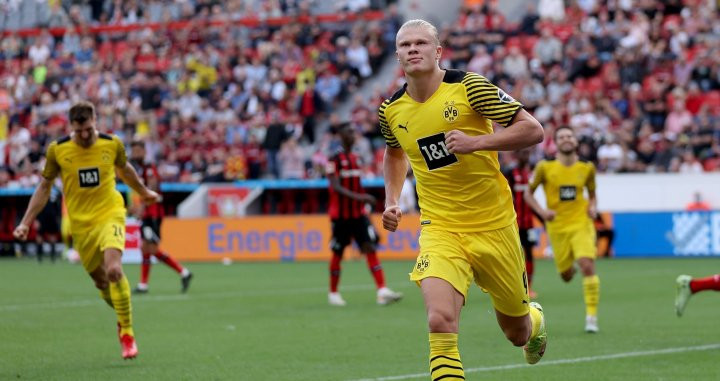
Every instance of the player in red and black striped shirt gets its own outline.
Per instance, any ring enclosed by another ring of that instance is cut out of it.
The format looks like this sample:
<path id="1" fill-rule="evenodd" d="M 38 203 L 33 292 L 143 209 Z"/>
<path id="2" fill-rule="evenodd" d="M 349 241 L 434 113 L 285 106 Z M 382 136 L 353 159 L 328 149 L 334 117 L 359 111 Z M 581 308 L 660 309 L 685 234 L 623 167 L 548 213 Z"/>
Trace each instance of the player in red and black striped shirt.
<path id="1" fill-rule="evenodd" d="M 162 203 L 156 203 L 145 207 L 142 211 L 142 221 L 141 230 L 142 244 L 141 248 L 143 260 L 141 266 L 141 279 L 133 292 L 141 294 L 148 292 L 148 283 L 151 264 L 151 257 L 154 256 L 177 272 L 181 277 L 181 291 L 186 293 L 193 275 L 188 269 L 182 266 L 175 260 L 159 248 L 161 227 L 164 211 Z M 141 141 L 132 141 L 131 146 L 131 162 L 139 176 L 149 189 L 160 192 L 160 176 L 155 166 L 145 162 L 145 143 Z"/>
<path id="2" fill-rule="evenodd" d="M 537 295 L 531 288 L 532 281 L 534 270 L 534 259 L 532 253 L 532 248 L 536 242 L 536 238 L 532 231 L 534 214 L 531 208 L 524 199 L 524 192 L 527 188 L 532 174 L 532 169 L 529 162 L 530 154 L 530 149 L 523 149 L 515 152 L 516 166 L 504 172 L 512 191 L 514 208 L 516 212 L 521 244 L 525 253 L 526 263 L 526 272 L 528 283 L 529 296 L 534 299 Z"/>
<path id="3" fill-rule="evenodd" d="M 376 201 L 375 197 L 365 192 L 361 184 L 361 178 L 362 172 L 359 166 L 357 156 L 351 152 L 355 139 L 353 128 L 349 123 L 344 123 L 336 127 L 343 148 L 329 159 L 326 172 L 329 182 L 329 211 L 332 227 L 331 249 L 333 253 L 330 264 L 330 289 L 328 300 L 331 305 L 344 306 L 346 303 L 338 292 L 342 257 L 345 248 L 353 238 L 366 258 L 368 266 L 375 280 L 377 288 L 377 303 L 383 305 L 402 299 L 402 294 L 393 291 L 385 286 L 384 274 L 376 252 L 376 245 L 378 241 L 377 233 L 367 217 L 365 204 L 374 205 Z"/>

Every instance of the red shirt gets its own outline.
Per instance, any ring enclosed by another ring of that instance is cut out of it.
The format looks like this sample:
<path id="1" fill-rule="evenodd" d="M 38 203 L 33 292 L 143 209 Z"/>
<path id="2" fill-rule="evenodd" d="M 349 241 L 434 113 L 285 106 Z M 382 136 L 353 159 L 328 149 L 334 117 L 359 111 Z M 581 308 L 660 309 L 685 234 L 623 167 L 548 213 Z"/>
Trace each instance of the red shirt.
<path id="1" fill-rule="evenodd" d="M 329 159 L 326 169 L 327 178 L 338 177 L 341 186 L 353 192 L 364 194 L 365 191 L 361 184 L 361 172 L 356 155 L 340 151 Z M 332 184 L 329 185 L 329 204 L 328 211 L 331 219 L 352 219 L 361 217 L 366 213 L 363 203 L 340 194 L 333 189 Z"/>
<path id="2" fill-rule="evenodd" d="M 533 227 L 533 211 L 524 199 L 524 193 L 528 186 L 531 172 L 528 168 L 514 168 L 510 171 L 506 172 L 505 176 L 508 180 L 513 196 L 514 207 L 517 215 L 517 221 L 519 229 L 529 229 Z"/>
<path id="3" fill-rule="evenodd" d="M 155 165 L 142 163 L 136 166 L 136 170 L 146 186 L 148 185 L 150 179 L 155 179 L 157 183 L 157 189 L 152 189 L 159 193 L 160 183 L 161 179 Z M 164 209 L 162 203 L 156 203 L 149 205 L 145 205 L 142 218 L 145 219 L 158 219 L 164 217 Z"/>

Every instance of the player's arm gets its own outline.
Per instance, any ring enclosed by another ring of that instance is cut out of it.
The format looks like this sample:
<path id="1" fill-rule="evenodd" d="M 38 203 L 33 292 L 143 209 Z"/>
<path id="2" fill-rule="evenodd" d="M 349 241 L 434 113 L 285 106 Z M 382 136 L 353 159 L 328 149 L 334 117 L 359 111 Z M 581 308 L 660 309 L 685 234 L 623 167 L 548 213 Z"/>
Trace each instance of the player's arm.
<path id="1" fill-rule="evenodd" d="M 383 224 L 383 228 L 391 232 L 396 230 L 402 216 L 401 210 L 399 206 L 399 201 L 408 168 L 408 164 L 403 149 L 391 129 L 386 116 L 386 111 L 390 104 L 390 100 L 385 100 L 378 109 L 378 117 L 380 126 L 380 130 L 386 142 L 383 165 L 385 192 L 385 209 L 382 216 Z"/>
<path id="2" fill-rule="evenodd" d="M 386 209 L 383 214 L 383 226 L 386 230 L 395 231 L 402 216 L 399 206 L 399 200 L 407 173 L 408 169 L 408 165 L 404 151 L 400 148 L 395 148 L 387 145 L 384 155 L 383 169 L 384 173 L 385 195 L 386 199 L 385 204 Z"/>
<path id="3" fill-rule="evenodd" d="M 546 209 L 542 207 L 534 196 L 535 191 L 539 185 L 544 183 L 544 166 L 542 161 L 536 167 L 533 177 L 524 193 L 524 199 L 525 201 L 537 215 L 545 221 L 552 221 L 555 216 L 555 212 L 552 210 Z"/>
<path id="4" fill-rule="evenodd" d="M 462 82 L 465 87 L 468 102 L 476 113 L 501 125 L 507 127 L 492 134 L 470 136 L 458 130 L 452 130 L 446 134 L 446 145 L 450 152 L 454 153 L 465 154 L 477 151 L 507 151 L 525 148 L 543 142 L 544 134 L 541 124 L 524 109 L 522 104 L 491 83 L 485 78 L 475 73 L 467 73 Z"/>
<path id="5" fill-rule="evenodd" d="M 135 170 L 129 162 L 125 160 L 124 165 L 116 165 L 116 172 L 123 182 L 136 192 L 146 203 L 154 203 L 160 201 L 160 196 L 155 191 L 151 190 L 144 185 L 137 174 Z"/>
<path id="6" fill-rule="evenodd" d="M 29 228 L 37 216 L 43 209 L 49 200 L 52 190 L 53 179 L 43 178 L 35 190 L 32 195 L 27 209 L 19 225 L 15 228 L 14 233 L 15 238 L 22 241 L 26 240 L 29 232 Z"/>
<path id="7" fill-rule="evenodd" d="M 342 186 L 339 179 L 338 175 L 329 175 L 328 179 L 334 191 L 344 196 L 352 199 L 358 201 L 370 204 L 374 204 L 376 200 L 375 197 L 370 194 L 364 193 L 360 193 L 352 191 Z"/>

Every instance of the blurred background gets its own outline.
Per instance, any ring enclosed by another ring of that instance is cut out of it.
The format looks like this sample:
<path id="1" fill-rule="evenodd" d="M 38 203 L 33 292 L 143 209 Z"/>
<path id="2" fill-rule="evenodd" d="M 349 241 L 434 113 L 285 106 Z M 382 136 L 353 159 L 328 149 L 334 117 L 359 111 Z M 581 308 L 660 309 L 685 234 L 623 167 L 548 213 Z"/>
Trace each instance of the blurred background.
<path id="1" fill-rule="evenodd" d="M 97 129 L 121 136 L 128 150 L 133 139 L 145 142 L 147 162 L 158 166 L 167 218 L 163 228 L 164 245 L 181 260 L 295 260 L 328 258 L 327 184 L 322 169 L 340 144 L 331 126 L 349 119 L 357 134 L 356 152 L 361 159 L 365 187 L 378 198 L 374 213 L 383 211 L 382 159 L 384 144 L 377 118 L 377 106 L 405 82 L 394 58 L 394 34 L 407 19 L 424 18 L 438 26 L 444 51 L 440 67 L 478 72 L 519 100 L 544 125 L 546 140 L 534 148 L 532 162 L 555 155 L 553 132 L 558 126 L 573 126 L 580 140 L 579 155 L 598 167 L 599 230 L 614 232 L 599 241 L 602 255 L 634 256 L 720 255 L 720 214 L 710 213 L 720 205 L 720 23 L 717 0 L 556 0 L 522 1 L 471 0 L 421 1 L 350 0 L 333 2 L 302 0 L 166 0 L 158 1 L 84 0 L 13 0 L 0 2 L 0 245 L 3 256 L 37 255 L 45 239 L 34 226 L 31 244 L 15 243 L 11 234 L 39 180 L 48 143 L 68 133 L 67 111 L 74 102 L 87 99 L 97 106 Z M 399 233 L 384 235 L 380 255 L 388 259 L 412 259 L 416 254 L 417 218 L 409 217 Z M 129 217 L 127 262 L 139 260 L 137 223 Z M 499 153 L 503 169 L 514 166 L 510 153 Z M 535 251 L 537 256 L 553 255 L 542 239 Z M 128 188 L 121 184 L 118 188 L 132 205 Z M 62 209 L 60 194 L 49 208 Z M 411 200 L 407 212 L 418 211 Z M 543 236 L 542 224 L 537 223 L 538 236 Z"/>

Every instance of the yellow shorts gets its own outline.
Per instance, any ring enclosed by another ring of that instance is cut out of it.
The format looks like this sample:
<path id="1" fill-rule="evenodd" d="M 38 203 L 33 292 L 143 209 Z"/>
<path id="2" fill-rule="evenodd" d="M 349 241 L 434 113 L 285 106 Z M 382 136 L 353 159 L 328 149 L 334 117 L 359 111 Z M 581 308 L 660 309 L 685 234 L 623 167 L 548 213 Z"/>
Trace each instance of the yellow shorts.
<path id="1" fill-rule="evenodd" d="M 104 250 L 111 248 L 117 249 L 122 252 L 125 247 L 125 219 L 124 215 L 118 215 L 97 223 L 92 229 L 84 232 L 73 233 L 73 244 L 78 252 L 84 267 L 89 274 L 104 262 Z"/>
<path id="2" fill-rule="evenodd" d="M 548 237 L 552 246 L 553 254 L 557 270 L 560 273 L 564 272 L 571 268 L 575 260 L 579 258 L 588 258 L 595 259 L 597 254 L 596 241 L 596 230 L 592 223 L 588 223 L 583 226 L 574 230 L 559 232 L 548 230 Z"/>
<path id="3" fill-rule="evenodd" d="M 490 295 L 495 309 L 508 316 L 525 316 L 528 312 L 528 295 L 524 253 L 520 243 L 517 225 L 513 223 L 507 227 L 492 231 L 465 233 L 453 233 L 440 228 L 424 227 L 419 238 L 420 252 L 413 270 L 410 274 L 410 279 L 420 284 L 421 280 L 430 277 L 440 278 L 448 282 L 467 299 L 469 285 L 472 280 Z"/>

